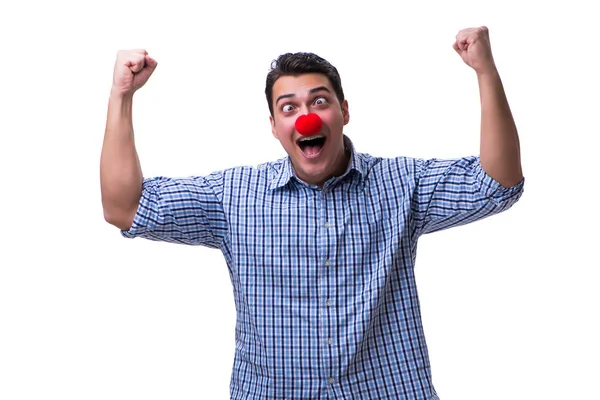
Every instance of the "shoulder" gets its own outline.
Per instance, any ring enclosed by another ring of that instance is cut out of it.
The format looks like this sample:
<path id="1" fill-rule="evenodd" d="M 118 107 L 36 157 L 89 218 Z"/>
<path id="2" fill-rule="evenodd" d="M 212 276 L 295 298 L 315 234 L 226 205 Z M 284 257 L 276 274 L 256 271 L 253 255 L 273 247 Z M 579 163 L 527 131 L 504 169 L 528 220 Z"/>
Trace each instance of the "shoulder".
<path id="1" fill-rule="evenodd" d="M 357 166 L 362 170 L 363 174 L 372 178 L 409 178 L 417 175 L 425 160 L 417 158 L 405 156 L 389 157 L 383 157 L 373 156 L 367 153 L 356 153 Z"/>
<path id="2" fill-rule="evenodd" d="M 280 174 L 286 167 L 286 158 L 282 158 L 277 160 L 265 162 L 254 165 L 246 165 L 231 167 L 215 173 L 222 176 L 225 180 L 248 179 L 271 179 Z"/>
<path id="3" fill-rule="evenodd" d="M 265 192 L 271 185 L 275 181 L 285 174 L 289 166 L 289 162 L 285 157 L 277 160 L 265 162 L 254 165 L 242 165 L 228 168 L 213 174 L 219 179 L 224 191 L 241 195 L 247 192 Z"/>

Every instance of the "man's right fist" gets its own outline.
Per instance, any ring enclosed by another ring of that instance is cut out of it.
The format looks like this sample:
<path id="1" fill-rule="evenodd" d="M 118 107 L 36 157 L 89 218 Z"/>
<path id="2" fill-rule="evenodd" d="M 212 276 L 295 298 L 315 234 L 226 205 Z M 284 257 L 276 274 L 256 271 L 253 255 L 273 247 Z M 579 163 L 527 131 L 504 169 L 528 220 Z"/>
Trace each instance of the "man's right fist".
<path id="1" fill-rule="evenodd" d="M 123 50 L 118 52 L 115 64 L 113 78 L 113 84 L 112 91 L 120 95 L 132 95 L 145 84 L 157 66 L 157 61 L 151 58 L 145 50 L 141 49 L 135 50 Z"/>

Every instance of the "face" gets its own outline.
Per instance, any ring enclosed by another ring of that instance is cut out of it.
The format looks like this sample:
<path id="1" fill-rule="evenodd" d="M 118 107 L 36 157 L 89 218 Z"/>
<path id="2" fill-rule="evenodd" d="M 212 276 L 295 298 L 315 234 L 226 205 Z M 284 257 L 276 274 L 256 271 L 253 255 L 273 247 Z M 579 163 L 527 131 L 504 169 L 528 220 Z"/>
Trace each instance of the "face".
<path id="1" fill-rule="evenodd" d="M 273 134 L 280 142 L 291 159 L 292 164 L 298 177 L 307 183 L 321 186 L 332 177 L 342 175 L 346 170 L 349 159 L 344 150 L 343 133 L 343 126 L 349 122 L 348 104 L 345 99 L 342 105 L 337 98 L 334 90 L 328 78 L 324 74 L 313 73 L 296 76 L 283 76 L 277 79 L 273 87 L 273 115 L 270 119 Z M 294 126 L 298 117 L 309 113 L 319 114 L 323 122 L 320 132 L 309 137 L 317 139 L 304 143 L 299 140 L 305 137 L 299 134 Z"/>

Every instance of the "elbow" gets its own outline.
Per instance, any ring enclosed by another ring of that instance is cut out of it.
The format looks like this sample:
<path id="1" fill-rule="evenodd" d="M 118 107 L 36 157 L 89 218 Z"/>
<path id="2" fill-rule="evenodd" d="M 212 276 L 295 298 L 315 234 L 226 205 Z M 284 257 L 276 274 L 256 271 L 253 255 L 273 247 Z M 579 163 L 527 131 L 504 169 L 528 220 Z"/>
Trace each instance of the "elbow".
<path id="1" fill-rule="evenodd" d="M 133 220 L 135 216 L 135 211 L 132 213 L 128 213 L 112 210 L 105 207 L 104 210 L 104 218 L 106 222 L 120 229 L 121 230 L 126 231 L 130 229 L 133 223 Z"/>
<path id="2" fill-rule="evenodd" d="M 506 188 L 510 188 L 520 183 L 523 178 L 523 173 L 520 160 L 515 160 L 512 162 L 507 162 L 504 160 L 492 160 L 492 162 L 487 159 L 482 157 L 481 162 L 481 166 L 486 173 L 503 187 Z"/>
<path id="3" fill-rule="evenodd" d="M 521 182 L 523 178 L 522 174 L 514 175 L 502 175 L 494 174 L 496 175 L 488 174 L 495 181 L 501 186 L 504 188 L 511 188 L 517 185 Z"/>
<path id="4" fill-rule="evenodd" d="M 523 179 L 523 173 L 520 165 L 516 167 L 504 174 L 499 177 L 498 182 L 505 188 L 510 188 L 520 183 Z"/>

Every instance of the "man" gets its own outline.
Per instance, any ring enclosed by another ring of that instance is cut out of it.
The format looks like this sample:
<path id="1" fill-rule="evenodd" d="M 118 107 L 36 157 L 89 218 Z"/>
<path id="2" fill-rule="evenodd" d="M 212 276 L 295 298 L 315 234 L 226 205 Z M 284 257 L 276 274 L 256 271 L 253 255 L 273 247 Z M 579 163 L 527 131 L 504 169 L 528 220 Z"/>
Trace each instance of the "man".
<path id="1" fill-rule="evenodd" d="M 266 93 L 273 135 L 280 141 L 289 157 L 257 166 L 232 168 L 202 177 L 178 178 L 157 177 L 144 179 L 135 149 L 131 116 L 133 93 L 147 81 L 157 64 L 144 50 L 118 52 L 101 159 L 102 199 L 106 221 L 120 228 L 124 236 L 219 248 L 225 256 L 232 282 L 237 313 L 235 357 L 230 386 L 231 399 L 439 399 L 433 387 L 413 271 L 419 235 L 472 222 L 508 209 L 522 196 L 523 184 L 517 132 L 492 55 L 487 27 L 460 30 L 453 45 L 459 56 L 476 71 L 481 97 L 481 156 L 452 160 L 425 160 L 403 157 L 384 159 L 356 152 L 342 128 L 349 122 L 349 110 L 337 69 L 323 59 L 311 53 L 284 54 L 277 59 L 267 77 Z M 309 114 L 319 121 L 311 133 L 297 124 Z"/>

